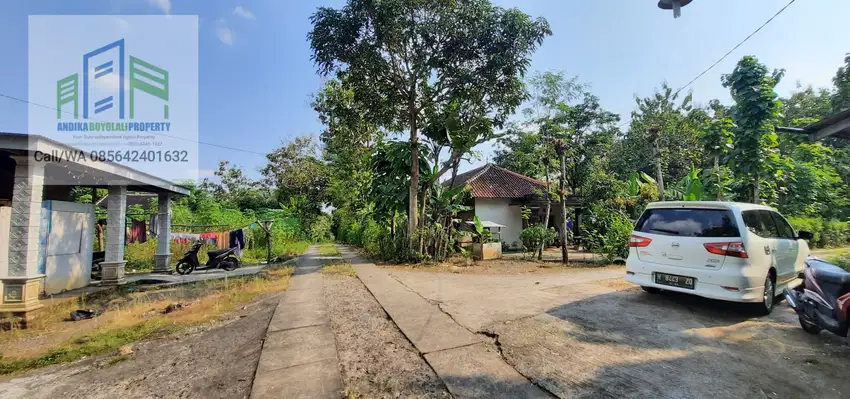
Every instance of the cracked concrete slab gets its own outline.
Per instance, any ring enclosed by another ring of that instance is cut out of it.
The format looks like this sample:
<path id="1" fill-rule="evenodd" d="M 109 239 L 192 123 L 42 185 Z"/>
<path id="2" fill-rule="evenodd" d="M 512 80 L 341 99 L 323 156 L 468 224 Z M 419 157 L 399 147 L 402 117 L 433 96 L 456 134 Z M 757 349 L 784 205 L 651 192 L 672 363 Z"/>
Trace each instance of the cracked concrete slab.
<path id="1" fill-rule="evenodd" d="M 547 393 L 534 385 L 504 361 L 497 349 L 489 348 L 480 337 L 461 326 L 448 314 L 416 293 L 372 263 L 364 262 L 351 252 L 342 249 L 343 256 L 352 262 L 358 276 L 404 334 L 424 356 L 455 398 L 535 398 L 550 397 Z"/>
<path id="2" fill-rule="evenodd" d="M 498 352 L 490 349 L 484 344 L 473 345 L 426 354 L 425 358 L 443 380 L 454 397 L 463 398 L 549 398 L 550 396 L 531 383 L 503 360 Z"/>

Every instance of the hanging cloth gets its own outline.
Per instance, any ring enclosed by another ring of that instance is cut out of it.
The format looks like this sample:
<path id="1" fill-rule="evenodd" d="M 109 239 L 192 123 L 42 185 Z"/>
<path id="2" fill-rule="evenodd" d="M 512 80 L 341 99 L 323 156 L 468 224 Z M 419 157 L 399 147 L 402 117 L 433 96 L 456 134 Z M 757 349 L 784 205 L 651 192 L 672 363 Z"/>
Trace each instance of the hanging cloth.
<path id="1" fill-rule="evenodd" d="M 241 258 L 242 250 L 245 246 L 244 235 L 243 230 L 239 229 L 240 230 L 234 230 L 229 233 L 229 242 L 230 248 L 235 248 L 235 252 L 239 258 L 240 256 Z"/>

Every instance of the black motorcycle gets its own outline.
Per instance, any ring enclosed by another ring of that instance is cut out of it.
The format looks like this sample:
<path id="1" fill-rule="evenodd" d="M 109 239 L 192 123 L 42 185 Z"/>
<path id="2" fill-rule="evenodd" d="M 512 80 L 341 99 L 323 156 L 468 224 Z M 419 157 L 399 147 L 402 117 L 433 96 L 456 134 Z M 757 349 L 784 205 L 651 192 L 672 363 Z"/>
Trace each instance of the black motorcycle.
<path id="1" fill-rule="evenodd" d="M 220 268 L 226 271 L 232 271 L 240 266 L 240 260 L 236 257 L 235 252 L 236 248 L 223 249 L 217 250 L 211 250 L 207 252 L 209 258 L 205 265 L 200 265 L 198 258 L 198 253 L 204 242 L 198 240 L 193 245 L 178 262 L 176 268 L 177 274 L 186 275 L 197 270 L 207 270 Z"/>
<path id="2" fill-rule="evenodd" d="M 846 337 L 850 344 L 850 322 L 848 318 L 848 310 L 850 310 L 850 273 L 837 266 L 815 257 L 809 257 L 805 262 L 805 267 L 803 272 L 804 284 L 794 290 L 784 289 L 784 295 L 787 303 L 797 312 L 801 326 L 808 333 L 817 334 L 822 330 L 826 330 L 842 337 Z"/>

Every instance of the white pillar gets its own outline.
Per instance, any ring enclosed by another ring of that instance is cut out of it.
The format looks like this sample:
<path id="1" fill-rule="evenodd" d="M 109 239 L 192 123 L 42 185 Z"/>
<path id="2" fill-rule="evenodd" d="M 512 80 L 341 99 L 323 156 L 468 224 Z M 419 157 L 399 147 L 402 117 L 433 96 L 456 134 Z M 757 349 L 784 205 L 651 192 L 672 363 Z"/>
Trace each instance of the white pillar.
<path id="1" fill-rule="evenodd" d="M 13 156 L 17 164 L 15 170 L 8 246 L 8 276 L 0 276 L 0 286 L 2 293 L 0 300 L 0 313 L 23 313 L 40 308 L 39 297 L 43 275 L 38 271 L 39 251 L 39 235 L 40 231 L 44 180 L 44 163 L 31 162 L 27 156 Z"/>
<path id="2" fill-rule="evenodd" d="M 105 261 L 101 263 L 102 269 L 102 285 L 117 285 L 125 283 L 124 276 L 124 267 L 126 263 L 124 256 L 126 213 L 127 187 L 122 185 L 110 185 L 108 189 L 107 206 L 107 225 L 106 238 Z"/>
<path id="3" fill-rule="evenodd" d="M 172 212 L 172 207 L 169 194 L 159 194 L 158 199 L 157 226 L 156 225 L 157 239 L 157 252 L 155 255 L 155 266 L 153 272 L 156 273 L 172 274 L 171 263 L 170 235 Z"/>

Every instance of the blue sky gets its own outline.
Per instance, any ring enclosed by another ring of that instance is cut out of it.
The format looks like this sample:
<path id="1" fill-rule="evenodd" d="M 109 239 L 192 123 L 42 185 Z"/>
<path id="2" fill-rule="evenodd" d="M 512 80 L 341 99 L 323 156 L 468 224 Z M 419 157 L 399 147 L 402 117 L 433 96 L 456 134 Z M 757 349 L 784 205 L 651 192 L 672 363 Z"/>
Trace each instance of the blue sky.
<path id="1" fill-rule="evenodd" d="M 323 80 L 315 72 L 306 38 L 310 14 L 320 5 L 339 7 L 344 0 L 303 1 L 189 0 L 34 0 L 0 2 L 0 94 L 27 99 L 27 16 L 37 14 L 191 14 L 199 16 L 199 140 L 265 154 L 295 136 L 318 133 L 322 128 L 309 105 L 311 94 L 319 89 Z M 687 83 L 780 9 L 789 0 L 697 0 L 685 7 L 679 20 L 655 6 L 656 0 L 565 1 L 561 0 L 495 0 L 498 5 L 518 7 L 529 14 L 547 18 L 554 33 L 534 55 L 531 70 L 562 70 L 589 84 L 604 106 L 627 117 L 634 105 L 633 95 L 649 95 L 664 79 L 675 88 Z M 782 96 L 791 92 L 798 81 L 804 85 L 827 86 L 850 47 L 849 1 L 799 0 L 720 64 L 692 85 L 695 100 L 702 104 L 715 97 L 729 103 L 729 94 L 720 84 L 720 74 L 730 72 L 741 55 L 754 55 L 771 68 L 784 68 L 788 71 L 778 90 Z M 199 149 L 201 176 L 209 174 L 219 160 L 230 160 L 256 177 L 264 156 L 201 145 Z M 26 104 L 0 97 L 0 132 L 28 132 Z M 492 157 L 492 145 L 482 145 L 479 164 Z"/>

